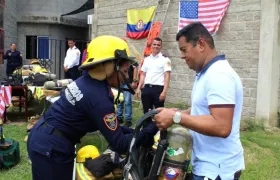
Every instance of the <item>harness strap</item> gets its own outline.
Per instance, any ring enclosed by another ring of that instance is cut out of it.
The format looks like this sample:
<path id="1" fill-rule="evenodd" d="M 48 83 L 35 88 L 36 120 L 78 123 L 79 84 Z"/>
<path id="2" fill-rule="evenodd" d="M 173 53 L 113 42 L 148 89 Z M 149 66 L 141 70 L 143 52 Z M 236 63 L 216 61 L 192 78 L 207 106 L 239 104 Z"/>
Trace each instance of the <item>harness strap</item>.
<path id="1" fill-rule="evenodd" d="M 130 179 L 128 177 L 128 176 L 131 171 L 132 168 L 134 170 L 139 174 L 138 170 L 135 168 L 134 167 L 135 165 L 136 167 L 138 163 L 135 161 L 137 161 L 137 157 L 136 157 L 138 153 L 134 154 L 136 153 L 132 153 L 136 150 L 136 152 L 137 152 L 136 147 L 136 139 L 138 138 L 140 131 L 142 127 L 148 119 L 149 120 L 151 119 L 149 118 L 157 114 L 159 112 L 156 110 L 152 110 L 146 113 L 136 121 L 136 125 L 131 143 L 130 144 L 129 152 L 127 154 L 126 163 L 124 167 L 123 176 L 125 179 L 126 180 Z"/>

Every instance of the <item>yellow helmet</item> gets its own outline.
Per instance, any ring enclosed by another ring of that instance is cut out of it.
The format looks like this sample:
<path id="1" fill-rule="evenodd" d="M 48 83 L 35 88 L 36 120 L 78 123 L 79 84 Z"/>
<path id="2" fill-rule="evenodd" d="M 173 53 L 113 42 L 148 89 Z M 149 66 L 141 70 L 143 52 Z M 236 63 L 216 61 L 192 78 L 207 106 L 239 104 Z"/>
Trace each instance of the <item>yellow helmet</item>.
<path id="1" fill-rule="evenodd" d="M 91 68 L 95 65 L 103 62 L 108 61 L 119 59 L 124 59 L 129 60 L 134 63 L 134 59 L 135 58 L 131 57 L 131 53 L 128 46 L 127 42 L 120 38 L 115 36 L 105 35 L 101 36 L 99 36 L 92 40 L 89 44 L 87 48 L 87 58 L 83 64 L 78 68 L 81 69 L 87 69 Z"/>
<path id="2" fill-rule="evenodd" d="M 40 64 L 40 61 L 37 59 L 31 59 L 30 62 L 30 64 Z"/>
<path id="3" fill-rule="evenodd" d="M 86 162 L 84 161 L 88 158 L 94 159 L 99 156 L 100 156 L 98 149 L 95 146 L 91 145 L 87 145 L 83 147 L 77 152 L 77 162 L 81 163 L 82 162 Z"/>

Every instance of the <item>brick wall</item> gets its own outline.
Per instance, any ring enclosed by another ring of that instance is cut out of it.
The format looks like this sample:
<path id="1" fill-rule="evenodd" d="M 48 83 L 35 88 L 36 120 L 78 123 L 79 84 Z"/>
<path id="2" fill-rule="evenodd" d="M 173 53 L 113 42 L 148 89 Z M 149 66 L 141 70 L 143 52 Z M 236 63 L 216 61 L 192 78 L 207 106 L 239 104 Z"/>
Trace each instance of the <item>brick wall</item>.
<path id="1" fill-rule="evenodd" d="M 260 0 L 243 0 L 241 1 L 232 1 L 226 15 L 221 24 L 219 32 L 214 37 L 217 49 L 220 53 L 225 53 L 229 61 L 235 70 L 238 72 L 242 79 L 244 87 L 244 105 L 243 116 L 250 117 L 255 117 L 257 84 L 259 44 L 260 22 Z M 172 61 L 173 70 L 172 74 L 170 87 L 168 93 L 167 101 L 169 102 L 190 104 L 190 97 L 195 73 L 188 69 L 184 62 L 178 58 L 179 52 L 175 36 L 177 32 L 178 12 L 178 0 L 172 0 L 169 9 L 165 23 L 163 34 L 163 52 L 169 56 Z M 156 5 L 156 1 L 138 0 L 121 0 L 117 1 L 109 0 L 99 0 L 98 11 L 98 20 L 97 35 L 108 34 L 125 37 L 126 29 L 126 10 L 130 8 L 136 8 L 147 7 L 151 5 Z M 136 40 L 138 41 L 127 39 L 132 44 L 141 52 L 143 51 L 145 40 Z M 158 7 L 157 11 L 165 10 L 167 6 L 167 0 L 163 0 L 163 4 Z M 156 19 L 162 20 L 164 12 L 157 13 Z"/>
<path id="2" fill-rule="evenodd" d="M 237 1 L 231 1 L 229 9 L 223 21 L 220 31 L 215 38 L 216 43 L 218 50 L 225 53 L 233 67 L 241 77 L 243 82 L 244 90 L 244 102 L 243 115 L 246 116 L 251 117 L 255 115 L 256 106 L 257 88 L 258 65 L 259 51 L 260 20 L 260 10 L 261 6 L 260 4 L 260 0 L 243 0 L 239 2 Z"/>
<path id="3" fill-rule="evenodd" d="M 221 24 L 219 32 L 214 37 L 217 49 L 220 53 L 225 53 L 229 61 L 235 70 L 238 72 L 242 79 L 244 87 L 244 105 L 243 116 L 248 117 L 254 117 L 255 113 L 257 85 L 259 44 L 260 22 L 260 0 L 243 0 L 241 1 L 232 1 L 226 15 Z M 172 61 L 173 70 L 172 74 L 170 87 L 168 93 L 167 101 L 169 102 L 190 104 L 190 97 L 195 73 L 188 69 L 184 62 L 178 58 L 179 52 L 175 36 L 177 32 L 178 12 L 178 0 L 172 0 L 170 5 L 165 24 L 162 39 L 163 37 L 163 52 L 169 56 Z M 107 34 L 125 37 L 126 31 L 126 10 L 132 8 L 138 8 L 147 7 L 152 5 L 156 5 L 157 0 L 121 0 L 117 1 L 111 0 L 99 0 L 98 9 L 98 20 L 97 35 Z M 145 40 L 136 40 L 138 41 L 127 39 L 132 44 L 141 52 L 143 51 Z M 158 7 L 157 11 L 165 10 L 167 6 L 167 0 L 163 0 L 163 4 Z M 156 19 L 162 20 L 164 12 L 157 13 Z"/>

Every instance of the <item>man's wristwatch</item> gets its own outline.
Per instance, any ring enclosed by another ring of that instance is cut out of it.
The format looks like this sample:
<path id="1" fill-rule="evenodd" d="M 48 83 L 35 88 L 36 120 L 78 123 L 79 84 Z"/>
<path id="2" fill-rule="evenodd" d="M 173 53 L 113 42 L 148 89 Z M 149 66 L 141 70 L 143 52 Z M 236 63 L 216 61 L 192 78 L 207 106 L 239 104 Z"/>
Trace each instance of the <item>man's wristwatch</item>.
<path id="1" fill-rule="evenodd" d="M 133 82 L 135 83 L 139 83 L 137 82 L 139 81 L 134 79 Z"/>
<path id="2" fill-rule="evenodd" d="M 181 112 L 178 111 L 174 114 L 173 119 L 174 123 L 179 124 L 181 120 Z"/>

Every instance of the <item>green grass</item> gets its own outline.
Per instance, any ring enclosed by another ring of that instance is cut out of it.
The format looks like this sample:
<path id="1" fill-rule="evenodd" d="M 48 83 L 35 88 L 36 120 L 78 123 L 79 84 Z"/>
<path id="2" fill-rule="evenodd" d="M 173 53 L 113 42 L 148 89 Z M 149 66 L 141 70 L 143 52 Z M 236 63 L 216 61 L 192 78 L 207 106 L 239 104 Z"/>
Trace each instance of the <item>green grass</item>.
<path id="1" fill-rule="evenodd" d="M 280 178 L 280 132 L 272 132 L 258 131 L 256 132 L 242 132 L 241 138 L 244 149 L 245 154 L 246 166 L 246 170 L 242 176 L 242 179 L 248 180 L 246 179 L 269 180 L 279 180 Z"/>
<path id="2" fill-rule="evenodd" d="M 244 149 L 245 155 L 246 169 L 243 173 L 241 179 L 244 180 L 280 180 L 280 174 L 279 172 L 280 168 L 280 130 L 268 131 L 264 131 L 262 126 L 259 124 L 255 124 L 251 122 L 248 122 L 244 132 L 241 133 L 241 139 Z M 4 125 L 5 136 L 17 140 L 20 144 L 21 156 L 21 160 L 19 164 L 15 167 L 9 170 L 0 170 L 0 180 L 31 180 L 31 167 L 27 159 L 26 144 L 23 140 L 26 134 L 26 123 L 18 123 L 16 124 L 12 124 Z M 106 149 L 107 144 L 102 136 L 103 142 L 103 149 L 99 137 L 96 135 L 88 135 L 83 138 L 81 143 L 78 148 L 84 145 L 88 144 L 92 144 L 98 147 L 101 151 Z M 134 121 L 141 116 L 142 110 L 135 105 L 134 112 Z M 184 108 L 188 106 L 182 105 L 177 105 L 176 108 Z M 173 105 L 168 105 L 169 108 Z"/>
<path id="3" fill-rule="evenodd" d="M 21 123 L 14 125 L 10 124 L 8 125 L 4 125 L 4 133 L 5 137 L 10 138 L 12 138 L 19 142 L 20 146 L 20 149 L 21 159 L 19 164 L 13 168 L 8 170 L 1 170 L 0 173 L 0 180 L 31 180 L 31 167 L 28 160 L 27 156 L 26 143 L 24 142 L 24 138 L 26 135 L 26 123 Z"/>

